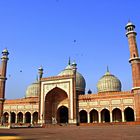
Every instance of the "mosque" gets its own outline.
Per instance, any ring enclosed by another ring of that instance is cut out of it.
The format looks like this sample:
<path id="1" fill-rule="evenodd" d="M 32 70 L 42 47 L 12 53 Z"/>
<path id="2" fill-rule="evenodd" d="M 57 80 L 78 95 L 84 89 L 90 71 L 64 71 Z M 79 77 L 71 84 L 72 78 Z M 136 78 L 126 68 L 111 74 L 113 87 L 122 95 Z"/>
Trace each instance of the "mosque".
<path id="1" fill-rule="evenodd" d="M 76 125 L 80 123 L 103 123 L 110 122 L 108 123 L 133 122 L 140 122 L 140 60 L 137 47 L 136 38 L 135 25 L 130 22 L 129 21 L 125 28 L 126 30 L 126 36 L 128 40 L 130 55 L 129 63 L 131 64 L 132 72 L 132 77 L 133 85 L 131 91 L 121 91 L 121 81 L 115 76 L 108 71 L 100 78 L 97 84 L 97 92 L 98 93 L 94 94 L 89 90 L 87 94 L 85 94 L 86 82 L 83 76 L 77 71 L 77 67 L 76 63 L 72 63 L 69 61 L 65 69 L 60 72 L 57 76 L 49 77 L 43 77 L 43 69 L 41 66 L 38 70 L 38 80 L 28 86 L 26 92 L 26 96 L 20 99 L 9 100 L 5 100 L 5 87 L 7 78 L 6 77 L 6 73 L 8 58 L 9 53 L 7 49 L 3 50 L 1 59 L 0 80 L 0 117 L 1 123 L 24 124 L 59 124 L 63 123 L 72 124 Z"/>

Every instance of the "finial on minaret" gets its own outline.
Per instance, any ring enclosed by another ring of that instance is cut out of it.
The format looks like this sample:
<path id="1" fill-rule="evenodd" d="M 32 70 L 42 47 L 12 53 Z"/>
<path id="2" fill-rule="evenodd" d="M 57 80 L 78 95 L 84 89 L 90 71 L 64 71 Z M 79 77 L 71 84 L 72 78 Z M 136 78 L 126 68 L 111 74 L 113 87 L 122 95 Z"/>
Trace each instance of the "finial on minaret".
<path id="1" fill-rule="evenodd" d="M 69 65 L 71 65 L 71 61 L 69 56 L 68 66 Z"/>
<path id="2" fill-rule="evenodd" d="M 107 72 L 109 72 L 109 68 L 107 64 Z"/>

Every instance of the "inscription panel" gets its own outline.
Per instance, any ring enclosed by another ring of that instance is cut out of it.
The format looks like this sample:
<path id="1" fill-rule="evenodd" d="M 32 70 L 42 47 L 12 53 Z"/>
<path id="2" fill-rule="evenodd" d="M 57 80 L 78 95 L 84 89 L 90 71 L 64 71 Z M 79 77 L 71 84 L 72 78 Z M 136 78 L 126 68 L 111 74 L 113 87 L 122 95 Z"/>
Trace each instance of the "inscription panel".
<path id="1" fill-rule="evenodd" d="M 94 102 L 89 102 L 90 107 L 91 106 L 98 105 L 98 102 L 96 101 L 92 101 Z"/>
<path id="2" fill-rule="evenodd" d="M 109 101 L 100 101 L 100 105 L 109 105 Z"/>
<path id="3" fill-rule="evenodd" d="M 24 109 L 24 106 L 23 105 L 21 106 L 22 105 L 18 106 L 18 109 Z"/>
<path id="4" fill-rule="evenodd" d="M 32 105 L 26 105 L 25 108 L 27 109 L 31 109 L 32 107 Z"/>
<path id="5" fill-rule="evenodd" d="M 121 102 L 121 100 L 112 100 L 111 103 L 114 105 L 122 103 Z"/>
<path id="6" fill-rule="evenodd" d="M 8 106 L 4 105 L 4 109 L 7 110 L 11 109 L 10 108 L 10 106 Z"/>
<path id="7" fill-rule="evenodd" d="M 123 103 L 126 104 L 133 104 L 133 99 L 123 99 Z"/>
<path id="8" fill-rule="evenodd" d="M 34 110 L 35 109 L 38 109 L 38 105 L 33 105 Z"/>
<path id="9" fill-rule="evenodd" d="M 11 106 L 11 111 L 12 109 L 17 110 L 17 106 Z"/>
<path id="10" fill-rule="evenodd" d="M 83 106 L 87 106 L 88 105 L 87 102 L 80 102 L 79 105 L 79 107 Z"/>

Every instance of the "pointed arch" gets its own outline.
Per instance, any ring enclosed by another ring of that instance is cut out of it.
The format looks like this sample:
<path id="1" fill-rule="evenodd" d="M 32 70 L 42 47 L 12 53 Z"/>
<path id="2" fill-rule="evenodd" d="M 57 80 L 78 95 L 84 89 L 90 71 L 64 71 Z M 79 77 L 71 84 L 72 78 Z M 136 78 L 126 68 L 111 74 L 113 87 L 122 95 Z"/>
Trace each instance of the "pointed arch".
<path id="1" fill-rule="evenodd" d="M 45 117 L 46 123 L 52 123 L 52 118 L 56 118 L 56 117 L 57 113 L 56 115 L 57 109 L 58 107 L 61 102 L 65 101 L 68 97 L 67 93 L 63 90 L 57 87 L 56 87 L 50 91 L 46 94 L 45 101 Z"/>
<path id="2" fill-rule="evenodd" d="M 90 112 L 90 123 L 97 123 L 98 121 L 98 111 L 94 109 L 93 108 Z"/>
<path id="3" fill-rule="evenodd" d="M 16 114 L 13 112 L 11 112 L 11 123 L 15 123 Z"/>
<path id="4" fill-rule="evenodd" d="M 113 122 L 122 122 L 122 113 L 120 109 L 119 108 L 115 108 L 114 110 L 113 108 L 112 115 L 113 119 L 112 117 Z"/>
<path id="5" fill-rule="evenodd" d="M 23 113 L 21 112 L 20 111 L 17 115 L 17 123 L 23 123 Z"/>
<path id="6" fill-rule="evenodd" d="M 3 115 L 3 121 L 2 119 L 3 123 L 8 123 L 9 117 L 9 113 L 7 112 L 6 111 Z"/>
<path id="7" fill-rule="evenodd" d="M 110 122 L 110 113 L 108 109 L 103 109 L 101 112 L 101 122 Z"/>
<path id="8" fill-rule="evenodd" d="M 87 123 L 87 112 L 85 110 L 81 110 L 79 113 L 80 119 L 80 123 Z"/>
<path id="9" fill-rule="evenodd" d="M 57 122 L 60 123 L 68 123 L 68 108 L 64 106 L 62 106 L 58 108 L 57 113 Z M 54 119 L 54 121 L 55 121 L 55 120 Z"/>
<path id="10" fill-rule="evenodd" d="M 31 113 L 30 112 L 26 112 L 25 115 L 25 123 L 31 123 Z"/>
<path id="11" fill-rule="evenodd" d="M 33 122 L 35 125 L 38 121 L 38 112 L 37 111 L 33 113 Z"/>
<path id="12" fill-rule="evenodd" d="M 135 120 L 134 117 L 134 111 L 131 107 L 127 107 L 126 109 L 125 107 L 124 113 L 125 121 L 128 121 L 126 122 L 130 121 L 134 121 Z"/>

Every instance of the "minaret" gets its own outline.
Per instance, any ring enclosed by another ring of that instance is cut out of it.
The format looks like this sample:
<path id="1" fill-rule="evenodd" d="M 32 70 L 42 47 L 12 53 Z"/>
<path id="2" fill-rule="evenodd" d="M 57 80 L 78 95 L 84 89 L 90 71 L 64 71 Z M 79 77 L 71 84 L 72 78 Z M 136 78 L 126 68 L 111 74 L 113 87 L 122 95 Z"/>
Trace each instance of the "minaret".
<path id="1" fill-rule="evenodd" d="M 73 70 L 73 77 L 74 75 L 73 80 L 73 123 L 77 124 L 78 126 L 79 124 L 79 112 L 78 99 L 78 94 L 76 92 L 76 79 L 77 65 L 74 61 L 71 65 Z"/>
<path id="2" fill-rule="evenodd" d="M 7 62 L 9 58 L 8 57 L 9 53 L 7 49 L 4 49 L 2 52 L 1 62 L 1 66 L 0 79 L 0 121 L 3 115 L 3 106 L 5 98 L 5 86 L 7 77 L 6 79 Z"/>
<path id="3" fill-rule="evenodd" d="M 39 69 L 38 67 L 39 80 L 39 109 L 38 118 L 38 122 L 40 123 L 42 122 L 40 122 L 42 118 L 43 121 L 44 115 L 43 117 L 41 113 L 40 115 L 41 109 L 41 79 L 43 75 L 43 69 L 42 65 Z"/>
<path id="4" fill-rule="evenodd" d="M 140 60 L 138 50 L 136 41 L 136 37 L 137 33 L 135 31 L 135 25 L 130 22 L 129 21 L 125 28 L 126 30 L 126 36 L 128 39 L 130 53 L 130 57 L 129 62 L 131 63 L 132 71 L 133 86 L 132 91 L 137 90 L 139 89 L 140 91 Z"/>
<path id="5" fill-rule="evenodd" d="M 130 53 L 130 57 L 129 62 L 131 63 L 132 71 L 133 86 L 132 91 L 134 94 L 135 112 L 135 115 L 134 120 L 136 121 L 140 121 L 140 60 L 139 56 L 138 51 L 136 40 L 136 36 L 137 34 L 134 29 L 135 29 L 135 25 L 134 25 L 130 22 L 129 21 L 125 28 L 127 32 L 126 31 L 126 35 L 128 39 Z"/>

